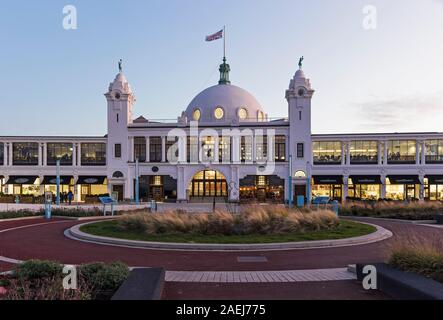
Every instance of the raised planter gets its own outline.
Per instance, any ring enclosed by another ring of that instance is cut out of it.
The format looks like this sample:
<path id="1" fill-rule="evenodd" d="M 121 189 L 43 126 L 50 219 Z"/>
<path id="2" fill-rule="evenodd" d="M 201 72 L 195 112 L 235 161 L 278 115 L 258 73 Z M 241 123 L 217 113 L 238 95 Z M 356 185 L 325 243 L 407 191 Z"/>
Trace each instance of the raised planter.
<path id="1" fill-rule="evenodd" d="M 442 225 L 443 225 L 443 214 L 439 214 L 441 215 L 437 215 L 436 214 L 435 219 L 437 223 L 437 224 Z"/>
<path id="2" fill-rule="evenodd" d="M 376 263 L 372 264 L 356 264 L 357 280 L 362 281 L 365 275 L 362 272 L 364 266 L 369 265 L 373 265 L 377 271 L 377 285 L 378 289 L 395 299 L 406 300 L 443 300 L 443 284 L 436 281 L 417 274 L 404 272 L 393 268 L 383 263 Z"/>
<path id="3" fill-rule="evenodd" d="M 162 268 L 138 268 L 132 270 L 126 280 L 112 297 L 111 300 L 160 300 L 162 295 L 165 279 L 165 270 Z"/>

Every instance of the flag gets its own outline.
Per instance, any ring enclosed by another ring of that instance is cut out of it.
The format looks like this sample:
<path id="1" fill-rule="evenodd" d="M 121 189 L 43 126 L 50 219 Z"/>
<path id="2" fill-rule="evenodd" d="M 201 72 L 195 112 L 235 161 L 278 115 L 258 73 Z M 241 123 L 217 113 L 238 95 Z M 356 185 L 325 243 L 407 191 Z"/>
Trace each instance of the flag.
<path id="1" fill-rule="evenodd" d="M 208 42 L 220 39 L 221 38 L 223 38 L 223 30 L 220 30 L 220 31 L 214 34 L 210 35 L 206 37 L 206 41 Z"/>

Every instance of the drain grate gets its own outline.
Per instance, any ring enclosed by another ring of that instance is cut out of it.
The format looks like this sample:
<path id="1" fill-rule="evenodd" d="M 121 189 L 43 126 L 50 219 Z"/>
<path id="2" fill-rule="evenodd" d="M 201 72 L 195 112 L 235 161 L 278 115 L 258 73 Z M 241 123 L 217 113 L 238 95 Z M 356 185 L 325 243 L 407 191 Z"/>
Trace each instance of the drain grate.
<path id="1" fill-rule="evenodd" d="M 237 262 L 242 263 L 253 263 L 262 262 L 260 263 L 268 262 L 267 258 L 264 256 L 241 256 L 237 257 Z"/>

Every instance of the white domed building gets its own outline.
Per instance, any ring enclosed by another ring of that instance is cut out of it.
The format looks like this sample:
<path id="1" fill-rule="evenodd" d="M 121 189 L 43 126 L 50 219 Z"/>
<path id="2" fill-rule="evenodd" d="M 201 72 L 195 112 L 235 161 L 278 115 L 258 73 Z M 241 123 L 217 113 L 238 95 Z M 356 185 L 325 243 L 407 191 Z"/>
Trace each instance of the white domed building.
<path id="1" fill-rule="evenodd" d="M 443 133 L 311 134 L 311 102 L 314 92 L 299 63 L 299 68 L 291 80 L 285 96 L 288 104 L 288 118 L 273 119 L 266 113 L 266 109 L 251 93 L 231 83 L 229 78 L 230 68 L 225 59 L 220 67 L 220 83 L 204 90 L 195 96 L 177 120 L 172 122 L 154 120 L 141 116 L 134 119 L 135 95 L 121 69 L 106 92 L 108 130 L 105 136 L 53 137 L 0 137 L 0 196 L 14 201 L 16 195 L 23 201 L 38 201 L 45 192 L 55 192 L 57 166 L 59 162 L 60 191 L 74 193 L 76 202 L 95 202 L 100 194 L 111 193 L 120 200 L 152 200 L 175 202 L 264 202 L 277 203 L 310 201 L 311 197 L 323 196 L 342 201 L 348 198 L 405 200 L 413 198 L 421 200 L 443 200 Z"/>

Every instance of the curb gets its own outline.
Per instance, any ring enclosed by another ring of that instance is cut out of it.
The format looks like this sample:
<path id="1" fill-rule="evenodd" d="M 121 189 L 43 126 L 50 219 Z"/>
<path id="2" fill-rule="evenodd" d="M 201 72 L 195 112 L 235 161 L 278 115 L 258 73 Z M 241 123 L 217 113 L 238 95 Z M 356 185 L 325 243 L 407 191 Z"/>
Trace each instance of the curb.
<path id="1" fill-rule="evenodd" d="M 363 223 L 377 228 L 376 232 L 372 233 L 368 235 L 351 238 L 332 240 L 325 240 L 279 243 L 255 244 L 209 244 L 173 243 L 153 242 L 119 239 L 92 235 L 80 231 L 80 227 L 96 222 L 89 222 L 76 225 L 64 231 L 65 236 L 74 240 L 84 241 L 98 244 L 119 246 L 146 249 L 165 250 L 188 251 L 261 251 L 292 250 L 315 249 L 340 247 L 362 245 L 377 242 L 387 239 L 393 236 L 392 232 L 380 226 L 368 223 Z"/>

